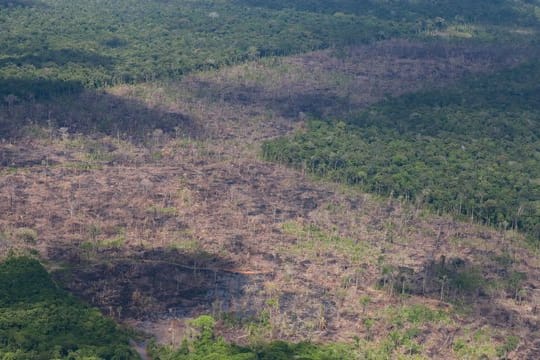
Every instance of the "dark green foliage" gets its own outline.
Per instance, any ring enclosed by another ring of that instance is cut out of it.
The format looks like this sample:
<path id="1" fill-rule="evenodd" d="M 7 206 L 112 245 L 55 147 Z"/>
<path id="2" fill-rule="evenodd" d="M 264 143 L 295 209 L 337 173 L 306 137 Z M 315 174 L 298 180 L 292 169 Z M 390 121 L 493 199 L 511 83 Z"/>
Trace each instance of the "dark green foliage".
<path id="1" fill-rule="evenodd" d="M 138 358 L 129 347 L 127 338 L 112 321 L 103 317 L 99 311 L 85 306 L 58 288 L 38 261 L 27 258 L 10 258 L 0 264 L 0 358 L 11 359 L 89 359 L 134 359 Z"/>
<path id="2" fill-rule="evenodd" d="M 313 173 L 338 181 L 359 186 L 368 191 L 399 196 L 435 209 L 469 217 L 505 229 L 513 228 L 525 231 L 534 239 L 540 239 L 540 85 L 540 63 L 532 63 L 494 75 L 472 79 L 453 87 L 405 96 L 383 102 L 351 118 L 347 123 L 314 121 L 310 122 L 308 131 L 267 143 L 263 147 L 264 156 L 269 159 L 305 168 Z"/>
<path id="3" fill-rule="evenodd" d="M 538 17 L 534 15 L 538 5 L 536 1 L 483 0 L 474 2 L 462 0 L 429 1 L 285 0 L 188 1 L 90 0 L 2 0 L 0 16 L 0 82 L 0 95 L 10 94 L 39 97 L 42 90 L 25 89 L 22 94 L 19 82 L 31 79 L 42 84 L 46 81 L 67 82 L 91 87 L 127 82 L 151 80 L 158 78 L 174 78 L 193 70 L 218 67 L 260 56 L 283 55 L 323 48 L 368 42 L 387 38 L 429 35 L 452 26 L 481 24 L 482 33 L 490 33 L 492 38 L 500 38 L 502 32 L 509 36 L 510 32 L 500 25 L 538 27 Z M 51 92 L 56 92 L 64 87 L 55 85 Z M 71 92 L 71 84 L 64 91 Z"/>
<path id="4" fill-rule="evenodd" d="M 150 346 L 150 352 L 153 359 L 158 360 L 216 360 L 220 359 L 227 360 L 287 360 L 291 359 L 314 360 L 347 360 L 356 358 L 354 352 L 349 346 L 336 344 L 330 345 L 317 345 L 309 343 L 303 343 L 293 344 L 281 341 L 274 342 L 262 345 L 243 347 L 227 343 L 223 339 L 214 337 L 214 320 L 209 316 L 202 316 L 192 321 L 191 325 L 199 332 L 198 336 L 192 341 L 185 341 L 179 349 L 175 349 L 154 345 Z"/>
<path id="5" fill-rule="evenodd" d="M 13 98 L 14 101 L 42 99 L 49 99 L 59 95 L 68 94 L 72 95 L 80 93 L 83 89 L 83 85 L 77 81 L 64 81 L 44 79 L 34 79 L 30 78 L 0 78 L 0 96 L 9 107 L 9 96 Z"/>
<path id="6" fill-rule="evenodd" d="M 397 308 L 393 317 L 392 322 L 396 324 L 401 329 L 406 323 L 417 325 L 425 323 L 434 323 L 445 320 L 449 317 L 444 311 L 440 310 L 434 310 L 427 307 L 423 305 L 416 304 L 408 307 Z"/>
<path id="7" fill-rule="evenodd" d="M 368 14 L 379 18 L 397 20 L 406 19 L 410 20 L 433 19 L 437 17 L 443 17 L 449 20 L 459 19 L 484 23 L 502 23 L 511 25 L 536 23 L 537 20 L 534 15 L 534 11 L 527 13 L 526 9 L 534 9 L 534 1 L 479 0 L 472 1 L 468 0 L 427 0 L 407 1 L 353 0 L 297 0 L 293 1 L 281 0 L 236 0 L 240 3 L 256 6 L 267 7 L 273 9 L 294 9 L 304 11 L 332 13 L 338 11 L 360 15 Z"/>
<path id="8" fill-rule="evenodd" d="M 28 7 L 39 6 L 42 4 L 38 1 L 30 0 L 0 0 L 0 8 L 4 8 L 9 7 L 7 8 L 22 7 Z"/>
<path id="9" fill-rule="evenodd" d="M 5 6 L 0 13 L 0 44 L 0 79 L 6 86 L 0 87 L 0 95 L 7 93 L 21 95 L 17 81 L 36 80 L 72 81 L 90 87 L 108 84 L 176 77 L 192 70 L 222 66 L 258 56 L 281 55 L 338 45 L 372 41 L 384 30 L 388 36 L 411 32 L 408 24 L 391 24 L 386 20 L 368 19 L 358 16 L 336 16 L 324 13 L 268 9 L 219 1 L 188 1 L 184 0 L 156 1 L 121 0 L 117 1 L 77 0 L 44 0 L 38 3 L 30 1 L 11 1 L 13 6 Z M 27 93 L 35 94 L 31 89 Z"/>

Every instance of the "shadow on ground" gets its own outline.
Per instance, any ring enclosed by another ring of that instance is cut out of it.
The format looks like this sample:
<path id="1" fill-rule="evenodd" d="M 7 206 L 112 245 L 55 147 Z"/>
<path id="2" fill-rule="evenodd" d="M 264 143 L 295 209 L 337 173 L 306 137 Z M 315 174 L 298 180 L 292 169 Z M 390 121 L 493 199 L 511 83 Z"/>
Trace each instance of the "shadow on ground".
<path id="1" fill-rule="evenodd" d="M 125 139 L 142 140 L 154 131 L 158 129 L 165 133 L 174 133 L 178 136 L 198 137 L 201 133 L 201 129 L 195 121 L 187 115 L 166 109 L 152 108 L 140 101 L 118 97 L 101 90 L 92 90 L 84 89 L 80 83 L 68 81 L 38 80 L 0 80 L 0 87 L 13 92 L 0 98 L 0 139 L 16 138 L 26 134 L 25 127 L 35 125 L 51 129 L 66 128 L 67 133 L 81 133 L 85 135 L 105 134 Z"/>
<path id="2" fill-rule="evenodd" d="M 189 253 L 171 249 L 134 249 L 128 252 L 124 249 L 92 249 L 61 248 L 49 247 L 48 252 L 49 260 L 60 263 L 70 263 L 67 267 L 52 273 L 53 277 L 69 291 L 89 301 L 109 315 L 119 319 L 130 318 L 141 320 L 153 320 L 168 318 L 179 318 L 196 316 L 203 310 L 208 312 L 219 303 L 220 311 L 227 311 L 229 306 L 244 296 L 244 289 L 247 284 L 261 283 L 265 275 L 245 274 L 235 268 L 235 263 L 203 252 Z M 254 316 L 256 309 L 246 308 L 244 316 Z"/>

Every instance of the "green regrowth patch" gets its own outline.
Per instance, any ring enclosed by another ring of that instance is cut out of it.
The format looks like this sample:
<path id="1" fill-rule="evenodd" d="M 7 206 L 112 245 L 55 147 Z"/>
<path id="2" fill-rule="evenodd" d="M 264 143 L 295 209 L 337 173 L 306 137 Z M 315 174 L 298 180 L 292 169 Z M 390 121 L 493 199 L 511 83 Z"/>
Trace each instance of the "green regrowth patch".
<path id="1" fill-rule="evenodd" d="M 182 345 L 179 349 L 153 344 L 150 347 L 150 354 L 153 359 L 160 360 L 222 359 L 227 360 L 271 360 L 306 359 L 334 360 L 341 359 L 356 359 L 360 357 L 351 346 L 340 344 L 319 345 L 306 342 L 297 344 L 278 341 L 248 346 L 240 346 L 228 343 L 214 333 L 215 320 L 211 317 L 204 315 L 190 322 L 195 334 L 192 340 L 185 339 Z"/>
<path id="2" fill-rule="evenodd" d="M 501 342 L 500 338 L 501 337 L 488 328 L 482 328 L 473 332 L 466 328 L 464 335 L 456 338 L 453 342 L 452 347 L 455 354 L 458 358 L 469 358 L 504 359 L 508 358 L 509 353 L 516 349 L 520 341 L 518 337 L 514 335 L 507 336 L 505 340 Z"/>
<path id="3" fill-rule="evenodd" d="M 373 250 L 367 243 L 363 243 L 351 238 L 341 236 L 336 232 L 332 233 L 313 224 L 303 224 L 292 221 L 282 223 L 282 228 L 285 233 L 296 238 L 298 242 L 290 245 L 290 249 L 301 254 L 309 254 L 312 256 L 323 256 L 329 252 L 334 252 L 345 257 L 353 263 L 357 263 L 361 261 L 368 261 L 375 258 Z"/>
<path id="4" fill-rule="evenodd" d="M 493 75 L 474 78 L 452 87 L 408 95 L 385 101 L 344 121 L 310 121 L 306 131 L 298 132 L 292 136 L 270 141 L 263 145 L 263 155 L 267 159 L 305 169 L 319 176 L 359 187 L 366 191 L 402 197 L 430 208 L 477 220 L 500 228 L 522 230 L 535 240 L 540 240 L 540 186 L 537 180 L 540 176 L 540 87 L 540 63 L 535 62 Z"/>
<path id="5" fill-rule="evenodd" d="M 87 307 L 57 287 L 41 264 L 36 260 L 23 257 L 11 257 L 0 264 L 0 335 L 0 359 L 87 359 L 91 358 L 110 359 L 138 359 L 129 346 L 126 334 L 117 327 L 114 322 L 102 316 L 98 310 Z"/>
<path id="6" fill-rule="evenodd" d="M 434 310 L 427 306 L 420 304 L 413 305 L 393 306 L 386 308 L 377 321 L 383 322 L 390 330 L 386 335 L 378 341 L 373 341 L 371 328 L 375 325 L 376 321 L 374 318 L 365 318 L 364 324 L 368 332 L 367 340 L 359 341 L 357 346 L 360 350 L 363 359 L 388 359 L 392 358 L 409 359 L 422 359 L 424 351 L 422 344 L 421 336 L 425 331 L 426 326 L 448 323 L 450 320 L 449 314 L 445 311 L 441 310 Z"/>
<path id="7" fill-rule="evenodd" d="M 396 307 L 389 307 L 388 310 L 389 321 L 401 328 L 401 327 L 413 325 L 415 326 L 422 325 L 426 323 L 434 323 L 449 322 L 449 314 L 442 310 L 434 310 L 427 306 L 420 304 L 413 304 L 415 305 Z"/>

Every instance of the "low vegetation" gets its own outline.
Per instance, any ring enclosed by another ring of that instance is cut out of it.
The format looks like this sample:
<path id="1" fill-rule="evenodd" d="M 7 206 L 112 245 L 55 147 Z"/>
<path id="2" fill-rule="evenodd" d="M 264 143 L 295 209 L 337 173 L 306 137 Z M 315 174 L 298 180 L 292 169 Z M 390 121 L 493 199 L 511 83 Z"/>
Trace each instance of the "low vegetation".
<path id="1" fill-rule="evenodd" d="M 281 341 L 263 344 L 247 346 L 240 346 L 228 343 L 214 333 L 215 321 L 211 316 L 201 316 L 191 321 L 191 326 L 194 332 L 191 340 L 185 340 L 179 349 L 156 345 L 150 345 L 150 355 L 157 360 L 178 360 L 213 359 L 248 360 L 285 360 L 293 358 L 300 358 L 318 360 L 329 359 L 356 359 L 355 351 L 349 346 L 343 345 L 318 345 L 307 343 L 292 344 Z"/>

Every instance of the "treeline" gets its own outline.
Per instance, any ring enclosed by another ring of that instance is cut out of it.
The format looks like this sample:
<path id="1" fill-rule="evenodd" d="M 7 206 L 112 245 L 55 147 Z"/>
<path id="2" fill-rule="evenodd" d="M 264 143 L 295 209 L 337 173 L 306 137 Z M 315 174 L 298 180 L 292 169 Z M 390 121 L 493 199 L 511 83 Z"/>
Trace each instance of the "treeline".
<path id="1" fill-rule="evenodd" d="M 526 25 L 534 25 L 538 23 L 538 19 L 535 14 L 535 9 L 539 6 L 530 1 L 486 0 L 471 1 L 467 0 L 443 0 L 391 1 L 369 0 L 360 1 L 356 0 L 297 0 L 293 1 L 281 0 L 235 0 L 239 3 L 276 9 L 292 9 L 304 11 L 334 13 L 338 11 L 360 15 L 371 15 L 379 18 L 398 21 L 405 19 L 411 21 L 418 21 L 430 19 L 441 18 L 445 21 L 467 21 L 487 24 Z"/>
<path id="2" fill-rule="evenodd" d="M 527 233 L 534 239 L 540 242 L 540 63 L 534 62 L 499 74 L 471 79 L 450 88 L 436 89 L 385 101 L 349 118 L 345 121 L 310 121 L 307 130 L 289 137 L 267 142 L 263 147 L 263 154 L 268 159 L 305 169 L 319 176 L 357 186 L 367 191 L 399 197 L 442 211 L 474 219 L 504 229 L 518 229 Z"/>
<path id="3" fill-rule="evenodd" d="M 3 84 L 0 95 L 11 94 L 21 97 L 38 97 L 33 88 L 23 89 L 17 86 L 17 82 L 32 80 L 63 82 L 75 82 L 86 87 L 98 87 L 112 84 L 175 78 L 193 70 L 213 68 L 236 63 L 261 56 L 287 55 L 317 49 L 369 42 L 387 38 L 419 36 L 432 31 L 440 31 L 449 26 L 482 23 L 482 31 L 486 32 L 490 26 L 500 27 L 503 32 L 510 33 L 508 28 L 501 25 L 538 27 L 537 6 L 527 1 L 437 1 L 394 2 L 343 0 L 321 1 L 296 0 L 292 1 L 278 0 L 194 1 L 182 0 L 158 1 L 121 0 L 117 1 L 81 0 L 35 0 L 11 1 L 0 2 L 0 44 L 0 79 Z"/>
<path id="4" fill-rule="evenodd" d="M 11 257 L 0 263 L 0 359 L 38 360 L 61 359 L 114 359 L 118 360 L 139 359 L 138 355 L 129 347 L 127 335 L 117 327 L 113 321 L 104 317 L 98 310 L 84 305 L 55 285 L 47 272 L 37 260 L 23 257 Z"/>
<path id="5" fill-rule="evenodd" d="M 270 9 L 219 1 L 189 1 L 185 0 L 155 1 L 122 0 L 118 1 L 44 0 L 33 2 L 13 2 L 12 6 L 5 6 L 0 13 L 0 44 L 0 78 L 5 85 L 1 93 L 8 92 L 10 82 L 31 79 L 63 81 L 75 81 L 87 87 L 103 86 L 110 84 L 152 80 L 158 78 L 174 78 L 193 70 L 213 68 L 261 56 L 284 55 L 334 46 L 353 44 L 375 40 L 384 32 L 388 37 L 410 32 L 408 24 L 399 24 L 380 19 L 355 15 L 337 16 L 326 13 Z"/>

